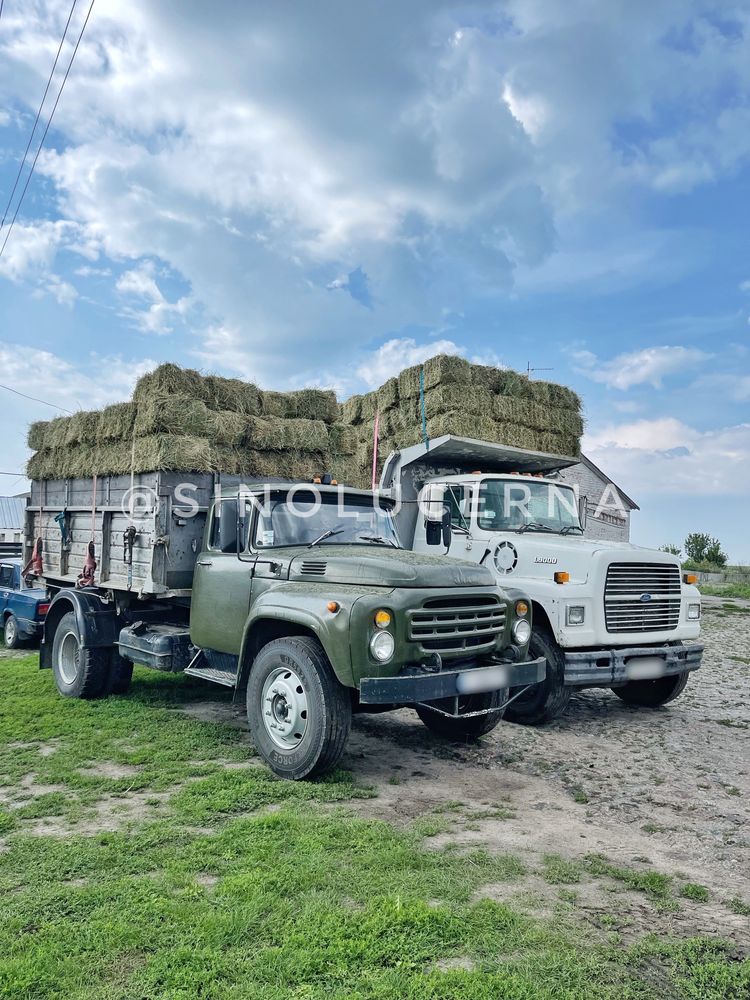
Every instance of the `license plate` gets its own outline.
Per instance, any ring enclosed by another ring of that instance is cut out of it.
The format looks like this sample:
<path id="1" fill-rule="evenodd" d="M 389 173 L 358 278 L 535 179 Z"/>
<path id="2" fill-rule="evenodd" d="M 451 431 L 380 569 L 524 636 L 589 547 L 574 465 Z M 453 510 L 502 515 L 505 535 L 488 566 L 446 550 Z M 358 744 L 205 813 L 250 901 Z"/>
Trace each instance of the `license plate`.
<path id="1" fill-rule="evenodd" d="M 645 656 L 643 657 L 635 657 L 627 661 L 625 665 L 625 671 L 629 680 L 636 680 L 655 679 L 664 676 L 666 667 L 666 663 L 663 657 L 655 656 Z"/>
<path id="2" fill-rule="evenodd" d="M 456 681 L 456 686 L 458 694 L 472 694 L 498 690 L 508 687 L 507 672 L 504 667 L 496 666 L 464 671 L 459 674 Z"/>

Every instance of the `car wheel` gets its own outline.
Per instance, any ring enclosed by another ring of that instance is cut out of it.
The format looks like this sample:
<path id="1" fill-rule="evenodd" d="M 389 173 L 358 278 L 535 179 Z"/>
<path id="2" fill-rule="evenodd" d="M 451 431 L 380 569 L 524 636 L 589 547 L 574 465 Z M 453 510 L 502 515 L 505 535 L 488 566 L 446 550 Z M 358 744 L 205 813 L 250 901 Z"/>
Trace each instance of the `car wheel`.
<path id="1" fill-rule="evenodd" d="M 654 679 L 631 681 L 620 687 L 612 688 L 613 692 L 625 703 L 633 706 L 654 708 L 662 706 L 672 701 L 680 695 L 686 686 L 689 676 L 687 672 Z"/>
<path id="2" fill-rule="evenodd" d="M 19 630 L 18 621 L 14 615 L 10 614 L 5 621 L 4 630 L 4 641 L 7 648 L 12 649 L 16 649 L 20 647 L 22 643 Z"/>
<path id="3" fill-rule="evenodd" d="M 564 685 L 564 660 L 563 655 L 552 634 L 545 629 L 533 628 L 528 654 L 531 658 L 544 657 L 546 661 L 546 678 L 538 684 L 532 685 L 508 705 L 505 717 L 507 721 L 528 725 L 541 725 L 559 717 L 566 711 L 571 697 L 571 688 Z M 511 698 L 515 689 L 511 689 Z"/>
<path id="4" fill-rule="evenodd" d="M 62 696 L 86 699 L 98 698 L 103 692 L 109 675 L 109 648 L 83 649 L 75 613 L 71 611 L 62 616 L 55 630 L 52 645 L 52 670 L 58 690 Z"/>
<path id="5" fill-rule="evenodd" d="M 283 777 L 296 780 L 321 774 L 332 769 L 341 757 L 350 731 L 352 712 L 350 692 L 339 682 L 320 643 L 312 638 L 295 636 L 273 640 L 261 649 L 252 665 L 247 687 L 247 715 L 252 738 L 261 756 L 275 773 Z"/>

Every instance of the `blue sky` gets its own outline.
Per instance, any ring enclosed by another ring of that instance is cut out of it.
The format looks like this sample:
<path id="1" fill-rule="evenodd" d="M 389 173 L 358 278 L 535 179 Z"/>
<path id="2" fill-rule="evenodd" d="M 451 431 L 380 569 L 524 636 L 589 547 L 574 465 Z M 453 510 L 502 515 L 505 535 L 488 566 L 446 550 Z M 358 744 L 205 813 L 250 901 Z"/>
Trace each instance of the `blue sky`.
<path id="1" fill-rule="evenodd" d="M 750 488 L 750 218 L 750 3 L 661 0 L 452 2 L 433 0 L 294 3 L 98 0 L 15 228 L 0 262 L 0 381 L 70 411 L 127 397 L 137 376 L 164 359 L 250 379 L 268 388 L 331 384 L 343 395 L 374 386 L 400 368 L 442 350 L 522 369 L 529 363 L 581 392 L 587 417 L 586 453 L 640 503 L 632 538 L 646 544 L 681 541 L 690 529 L 717 534 L 735 561 L 750 562 L 747 495 Z M 61 2 L 6 0 L 0 26 L 0 201 L 7 201 L 70 6 Z M 0 419 L 5 432 L 2 472 L 23 469 L 26 425 L 54 411 L 0 390 Z M 71 22 L 73 39 L 89 5 L 80 0 Z M 10 493 L 24 484 L 4 475 L 1 488 Z"/>

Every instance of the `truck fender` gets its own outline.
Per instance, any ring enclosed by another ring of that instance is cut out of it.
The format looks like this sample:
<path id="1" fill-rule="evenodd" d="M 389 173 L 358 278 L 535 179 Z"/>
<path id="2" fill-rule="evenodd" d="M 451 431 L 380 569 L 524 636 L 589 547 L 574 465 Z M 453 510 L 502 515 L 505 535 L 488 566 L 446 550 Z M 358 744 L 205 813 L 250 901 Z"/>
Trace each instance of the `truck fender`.
<path id="1" fill-rule="evenodd" d="M 249 618 L 244 628 L 239 658 L 240 670 L 238 681 L 238 690 L 245 685 L 255 656 L 262 646 L 276 638 L 289 635 L 309 635 L 320 642 L 339 681 L 346 686 L 354 687 L 350 661 L 342 671 L 342 665 L 333 655 L 329 638 L 316 615 L 298 608 L 293 609 L 264 605 L 259 607 L 257 613 Z M 259 641 L 261 634 L 264 641 Z"/>
<path id="2" fill-rule="evenodd" d="M 44 629 L 40 649 L 40 669 L 50 669 L 52 665 L 51 659 L 54 634 L 61 618 L 72 610 L 75 614 L 83 648 L 100 648 L 114 646 L 117 641 L 119 631 L 116 612 L 105 606 L 97 594 L 70 588 L 58 592 L 51 602 L 44 624 Z"/>

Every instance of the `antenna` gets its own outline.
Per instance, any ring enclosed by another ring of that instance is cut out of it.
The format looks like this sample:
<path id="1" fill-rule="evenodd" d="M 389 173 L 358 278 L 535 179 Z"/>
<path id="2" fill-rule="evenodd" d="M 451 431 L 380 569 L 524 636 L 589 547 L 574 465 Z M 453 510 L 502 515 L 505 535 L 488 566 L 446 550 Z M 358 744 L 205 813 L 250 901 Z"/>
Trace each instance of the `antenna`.
<path id="1" fill-rule="evenodd" d="M 551 371 L 555 370 L 551 367 L 535 368 L 531 366 L 530 362 L 527 362 L 527 367 L 526 371 L 527 377 L 530 379 L 532 373 L 542 371 Z"/>

